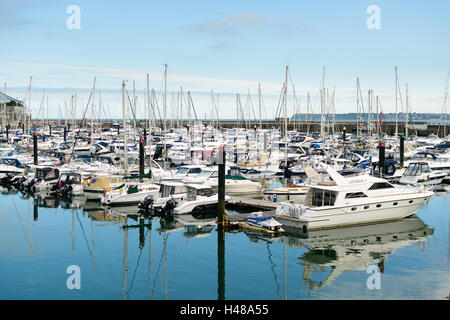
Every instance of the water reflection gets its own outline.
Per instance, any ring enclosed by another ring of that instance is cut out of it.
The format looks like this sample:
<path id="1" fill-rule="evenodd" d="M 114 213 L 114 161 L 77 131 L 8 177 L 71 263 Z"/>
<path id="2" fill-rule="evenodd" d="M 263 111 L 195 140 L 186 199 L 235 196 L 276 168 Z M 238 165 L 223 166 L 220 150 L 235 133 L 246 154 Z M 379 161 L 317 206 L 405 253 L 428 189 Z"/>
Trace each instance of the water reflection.
<path id="1" fill-rule="evenodd" d="M 398 221 L 363 226 L 335 229 L 311 231 L 307 233 L 297 232 L 288 229 L 288 233 L 280 236 L 277 240 L 291 247 L 309 249 L 298 258 L 298 264 L 304 267 L 302 278 L 309 289 L 315 289 L 330 284 L 345 271 L 365 271 L 370 264 L 377 264 L 380 273 L 384 272 L 386 259 L 389 254 L 393 254 L 396 250 L 412 243 L 418 243 L 423 249 L 423 244 L 434 231 L 431 227 L 427 226 L 421 219 L 414 215 Z M 314 274 L 326 274 L 324 280 L 313 280 Z"/>
<path id="2" fill-rule="evenodd" d="M 8 195 L 1 199 L 7 199 L 15 212 L 11 212 L 19 229 L 18 233 L 23 232 L 27 243 L 24 252 L 30 256 L 44 254 L 48 258 L 47 268 L 53 268 L 55 263 L 52 250 L 59 250 L 62 246 L 55 246 L 55 239 L 62 243 L 67 239 L 68 247 L 65 259 L 74 257 L 91 268 L 93 276 L 89 280 L 109 283 L 114 294 L 106 297 L 127 299 L 134 298 L 163 299 L 176 298 L 216 298 L 220 300 L 239 296 L 241 289 L 231 283 L 241 275 L 245 284 L 246 271 L 257 280 L 273 278 L 273 282 L 264 285 L 265 295 L 271 299 L 286 299 L 293 294 L 288 285 L 301 279 L 306 288 L 313 290 L 333 284 L 337 286 L 347 278 L 341 276 L 347 271 L 366 271 L 369 264 L 377 264 L 380 272 L 391 272 L 395 267 L 394 262 L 387 263 L 387 257 L 400 248 L 416 243 L 423 246 L 434 233 L 433 229 L 416 216 L 393 222 L 337 229 L 312 231 L 305 233 L 287 228 L 285 233 L 273 235 L 246 230 L 233 233 L 217 229 L 216 215 L 184 215 L 176 217 L 159 217 L 149 213 L 144 214 L 135 207 L 104 207 L 98 202 L 86 201 L 82 198 L 53 199 L 42 194 L 21 202 L 19 195 Z M 55 232 L 55 238 L 48 234 L 48 220 L 55 218 L 47 212 L 57 212 L 54 222 L 64 234 Z M 180 263 L 187 263 L 184 272 L 194 270 L 202 276 L 183 278 L 178 271 Z M 198 290 L 195 295 L 185 288 L 193 285 L 192 281 L 216 292 Z M 25 290 L 30 287 L 16 276 L 6 281 Z M 245 269 L 251 259 L 255 261 L 261 258 L 266 267 Z M 242 243 L 243 238 L 258 245 L 259 250 L 246 251 Z M 228 260 L 243 264 L 237 273 L 235 265 L 230 265 L 226 279 L 225 267 Z M 214 273 L 213 278 L 202 284 L 198 282 Z M 28 224 L 21 216 L 25 213 L 28 204 Z M 98 299 L 103 291 L 90 291 Z M 438 227 L 436 219 L 426 222 Z M 426 268 L 432 271 L 432 262 L 427 262 Z M 286 248 L 302 248 L 293 253 Z M 183 254 L 192 255 L 195 259 L 184 258 Z M 57 207 L 57 203 L 63 210 L 46 209 Z M 195 240 L 176 241 L 183 237 Z M 261 293 L 249 290 L 249 295 Z M 434 250 L 428 246 L 427 253 Z M 427 220 L 431 215 L 423 215 Z M 91 270 L 84 269 L 87 275 Z M 444 256 L 448 253 L 445 246 Z M 71 251 L 69 235 L 72 241 Z M 215 262 L 209 260 L 212 255 Z M 245 294 L 244 298 L 253 297 Z M 48 288 L 53 289 L 49 283 Z"/>

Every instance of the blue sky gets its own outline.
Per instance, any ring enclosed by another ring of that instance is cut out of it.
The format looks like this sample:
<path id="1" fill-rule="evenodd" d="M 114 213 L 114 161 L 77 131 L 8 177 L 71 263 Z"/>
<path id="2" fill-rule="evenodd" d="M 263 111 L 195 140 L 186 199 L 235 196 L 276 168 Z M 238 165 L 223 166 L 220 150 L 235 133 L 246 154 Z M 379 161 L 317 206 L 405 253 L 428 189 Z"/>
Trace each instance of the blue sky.
<path id="1" fill-rule="evenodd" d="M 227 118 L 234 116 L 236 91 L 242 94 L 243 104 L 249 88 L 254 95 L 260 82 L 268 115 L 274 114 L 284 76 L 285 65 L 290 67 L 290 82 L 295 85 L 301 109 L 308 91 L 315 97 L 322 77 L 322 68 L 326 66 L 326 86 L 331 89 L 336 86 L 336 112 L 356 112 L 356 77 L 360 78 L 363 94 L 370 88 L 380 97 L 384 112 L 393 112 L 395 87 L 394 66 L 398 65 L 401 88 L 408 82 L 413 112 L 441 112 L 444 88 L 450 61 L 450 20 L 448 16 L 450 5 L 449 1 L 352 1 L 348 0 L 332 1 L 122 1 L 1 0 L 0 5 L 0 84 L 6 83 L 14 96 L 23 97 L 29 82 L 29 76 L 33 76 L 32 108 L 39 104 L 44 90 L 49 94 L 50 114 L 56 114 L 58 106 L 76 92 L 80 94 L 80 105 L 92 85 L 93 77 L 97 76 L 97 89 L 105 91 L 104 97 L 115 114 L 120 115 L 120 88 L 122 79 L 128 80 L 128 89 L 135 80 L 138 91 L 144 89 L 146 73 L 150 74 L 152 88 L 159 92 L 161 85 L 163 64 L 169 64 L 169 90 L 177 90 L 181 85 L 186 90 L 192 90 L 198 114 L 210 111 L 210 90 L 221 94 L 220 117 Z M 81 11 L 80 30 L 69 30 L 65 24 L 70 15 L 65 11 L 69 5 L 78 5 Z M 370 15 L 365 11 L 371 4 L 380 7 L 381 30 L 369 30 L 365 24 Z M 253 95 L 253 104 L 258 103 Z"/>

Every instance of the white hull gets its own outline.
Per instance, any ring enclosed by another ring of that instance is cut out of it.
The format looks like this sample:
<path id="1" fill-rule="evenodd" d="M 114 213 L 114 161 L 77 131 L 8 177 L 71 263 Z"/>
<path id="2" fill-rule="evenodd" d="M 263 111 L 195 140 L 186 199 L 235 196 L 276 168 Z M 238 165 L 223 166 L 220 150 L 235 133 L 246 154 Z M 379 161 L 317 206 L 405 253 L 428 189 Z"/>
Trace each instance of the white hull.
<path id="1" fill-rule="evenodd" d="M 309 213 L 298 218 L 286 215 L 275 215 L 275 219 L 284 225 L 291 227 L 303 229 L 305 228 L 309 230 L 314 229 L 343 227 L 353 225 L 373 223 L 385 221 L 402 219 L 415 213 L 419 208 L 432 194 L 432 192 L 423 192 L 423 196 L 417 197 L 404 198 L 400 200 L 393 200 L 382 202 L 377 202 L 367 203 L 359 205 L 336 207 L 312 210 L 313 213 Z M 380 203 L 381 207 L 377 208 Z M 351 208 L 357 208 L 354 210 Z"/>
<path id="2" fill-rule="evenodd" d="M 87 200 L 94 201 L 100 201 L 102 196 L 103 196 L 103 190 L 84 190 L 84 196 L 85 196 Z"/>
<path id="3" fill-rule="evenodd" d="M 202 197 L 198 200 L 192 201 L 185 201 L 178 204 L 174 209 L 174 214 L 178 215 L 183 214 L 187 214 L 191 213 L 195 211 L 202 212 L 211 209 L 217 208 L 218 202 L 218 195 L 214 195 L 209 197 Z M 225 195 L 225 202 L 231 197 Z"/>
<path id="4" fill-rule="evenodd" d="M 137 204 L 141 201 L 146 197 L 150 195 L 154 195 L 159 193 L 159 190 L 153 190 L 149 191 L 145 191 L 133 193 L 129 194 L 125 193 L 124 194 L 112 197 L 108 197 L 108 195 L 104 196 L 102 196 L 101 201 L 101 203 L 108 205 L 114 206 L 115 205 L 126 205 Z"/>

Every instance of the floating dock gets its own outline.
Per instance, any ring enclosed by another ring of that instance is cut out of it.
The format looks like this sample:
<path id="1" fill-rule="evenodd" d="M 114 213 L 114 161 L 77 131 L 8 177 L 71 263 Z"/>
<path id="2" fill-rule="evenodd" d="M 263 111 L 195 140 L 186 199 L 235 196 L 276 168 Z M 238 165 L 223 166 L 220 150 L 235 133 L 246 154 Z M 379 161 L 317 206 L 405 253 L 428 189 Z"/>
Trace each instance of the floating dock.
<path id="1" fill-rule="evenodd" d="M 235 207 L 240 209 L 244 209 L 251 210 L 251 212 L 258 211 L 258 210 L 263 211 L 273 210 L 277 208 L 278 203 L 265 200 L 258 199 L 254 199 L 242 197 L 236 197 L 232 196 L 227 202 L 226 206 L 227 208 L 231 208 Z"/>

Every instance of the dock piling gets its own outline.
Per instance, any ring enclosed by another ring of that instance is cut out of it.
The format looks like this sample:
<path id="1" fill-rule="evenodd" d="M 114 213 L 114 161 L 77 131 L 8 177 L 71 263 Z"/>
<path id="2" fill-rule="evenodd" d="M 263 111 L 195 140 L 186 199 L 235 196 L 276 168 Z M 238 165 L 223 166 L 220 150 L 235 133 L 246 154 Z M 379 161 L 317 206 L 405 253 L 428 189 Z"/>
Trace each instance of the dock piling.
<path id="1" fill-rule="evenodd" d="M 225 215 L 226 217 L 225 208 L 225 145 L 221 145 L 219 151 L 219 159 L 218 164 L 219 168 L 218 195 L 218 225 L 219 229 L 224 228 L 225 224 Z"/>
<path id="2" fill-rule="evenodd" d="M 34 165 L 37 165 L 38 163 L 38 151 L 37 136 L 37 132 L 34 132 L 33 135 L 33 151 Z"/>

